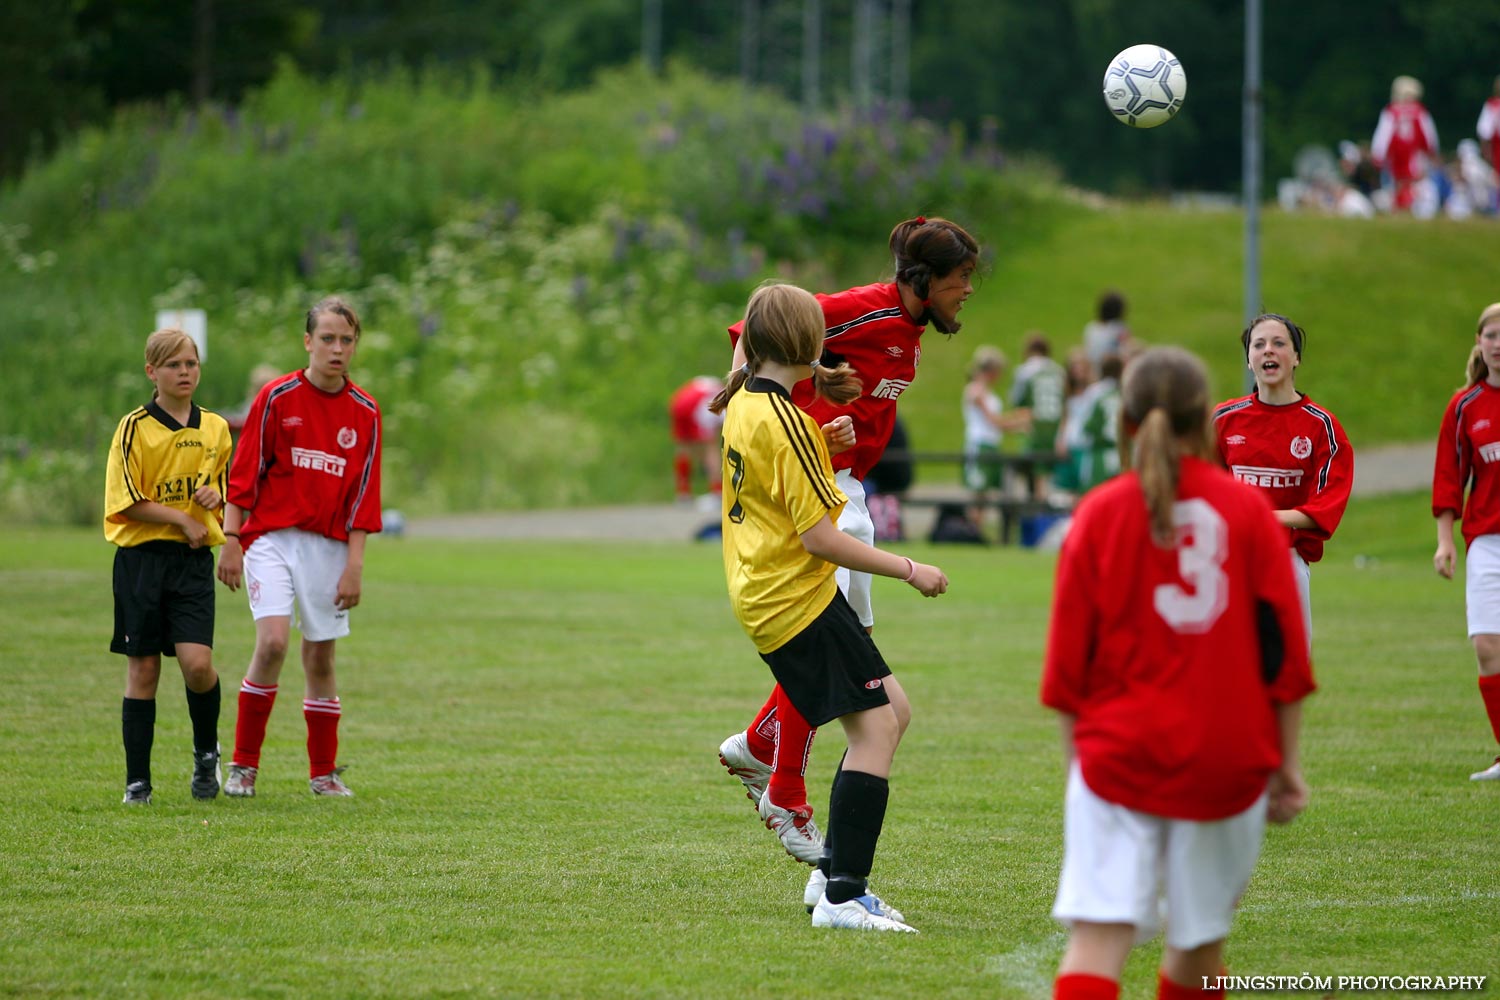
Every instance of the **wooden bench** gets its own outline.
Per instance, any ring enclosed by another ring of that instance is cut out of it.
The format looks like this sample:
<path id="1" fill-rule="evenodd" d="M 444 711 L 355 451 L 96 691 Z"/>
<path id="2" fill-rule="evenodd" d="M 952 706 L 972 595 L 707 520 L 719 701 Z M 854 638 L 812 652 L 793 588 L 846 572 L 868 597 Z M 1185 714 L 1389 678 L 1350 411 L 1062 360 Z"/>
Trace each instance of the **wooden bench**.
<path id="1" fill-rule="evenodd" d="M 915 466 L 947 465 L 959 470 L 971 461 L 1001 466 L 1000 489 L 992 490 L 982 503 L 959 483 L 960 475 L 953 476 L 951 489 L 918 486 L 898 496 L 902 507 L 940 508 L 952 506 L 965 510 L 981 507 L 998 513 L 1000 544 L 1011 544 L 1023 519 L 1031 516 L 1067 514 L 1068 508 L 1054 504 L 1045 498 L 1034 499 L 1037 469 L 1055 465 L 1058 457 L 1049 452 L 993 453 L 973 457 L 961 452 L 891 451 L 885 453 L 882 462 L 910 461 Z M 1022 481 L 1024 495 L 1013 495 L 1012 484 L 1018 476 Z"/>

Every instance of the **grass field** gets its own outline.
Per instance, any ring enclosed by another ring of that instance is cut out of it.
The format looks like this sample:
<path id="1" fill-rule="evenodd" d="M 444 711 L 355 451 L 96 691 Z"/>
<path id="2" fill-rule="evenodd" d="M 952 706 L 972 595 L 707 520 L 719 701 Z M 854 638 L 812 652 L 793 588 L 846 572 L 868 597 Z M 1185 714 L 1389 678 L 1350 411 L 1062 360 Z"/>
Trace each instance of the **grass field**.
<path id="1" fill-rule="evenodd" d="M 799 902 L 806 870 L 786 857 L 715 759 L 715 747 L 761 703 L 770 677 L 729 615 L 714 546 L 375 541 L 352 637 L 340 644 L 343 757 L 355 800 L 317 800 L 307 792 L 298 668 L 288 666 L 254 801 L 189 799 L 189 727 L 179 682 L 161 687 L 153 807 L 125 809 L 118 717 L 124 662 L 108 653 L 111 550 L 95 532 L 17 529 L 0 539 L 0 995 L 174 997 L 1046 997 L 1064 937 L 1048 915 L 1060 858 L 1062 771 L 1054 721 L 1035 698 L 1053 557 L 1032 550 L 904 547 L 949 571 L 950 595 L 926 602 L 896 583 L 877 584 L 878 641 L 912 697 L 916 719 L 899 756 L 874 883 L 924 933 L 892 936 L 813 931 Z M 1313 806 L 1294 826 L 1272 830 L 1229 944 L 1230 971 L 1240 975 L 1500 974 L 1500 872 L 1494 863 L 1500 788 L 1466 780 L 1493 752 L 1463 634 L 1462 586 L 1431 573 L 1432 527 L 1422 496 L 1356 501 L 1313 581 L 1319 691 L 1308 704 L 1304 745 Z M 235 691 L 250 653 L 251 626 L 239 595 L 223 594 L 216 657 L 226 688 L 223 739 L 232 739 Z M 1127 968 L 1124 996 L 1152 996 L 1155 946 L 1139 950 Z M 823 789 L 843 743 L 833 728 L 816 745 L 809 785 Z"/>

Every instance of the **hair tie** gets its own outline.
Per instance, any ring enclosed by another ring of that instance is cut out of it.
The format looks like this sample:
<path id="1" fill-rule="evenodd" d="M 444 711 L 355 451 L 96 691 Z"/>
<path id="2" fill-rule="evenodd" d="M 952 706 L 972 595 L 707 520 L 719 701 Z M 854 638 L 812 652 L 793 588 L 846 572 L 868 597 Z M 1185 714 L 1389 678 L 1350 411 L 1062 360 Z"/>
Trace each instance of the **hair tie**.
<path id="1" fill-rule="evenodd" d="M 741 366 L 740 371 L 747 377 L 751 376 L 752 372 L 748 361 Z"/>
<path id="2" fill-rule="evenodd" d="M 918 226 L 925 225 L 927 221 L 925 216 L 918 215 L 914 220 Z"/>
<path id="3" fill-rule="evenodd" d="M 823 366 L 820 359 L 814 359 L 808 363 L 810 368 L 816 369 Z"/>

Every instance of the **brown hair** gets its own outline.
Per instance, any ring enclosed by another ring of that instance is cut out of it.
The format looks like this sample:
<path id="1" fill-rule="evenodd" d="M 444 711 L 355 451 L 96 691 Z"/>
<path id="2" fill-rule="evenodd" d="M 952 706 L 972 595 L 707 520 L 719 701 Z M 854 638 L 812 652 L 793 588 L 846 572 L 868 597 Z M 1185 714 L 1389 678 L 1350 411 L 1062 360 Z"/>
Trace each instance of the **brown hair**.
<path id="1" fill-rule="evenodd" d="M 1481 347 L 1476 343 L 1471 350 L 1466 369 L 1466 380 L 1464 388 L 1471 388 L 1488 377 L 1488 366 L 1483 357 Z M 1488 321 L 1500 317 L 1500 301 L 1489 305 L 1480 314 L 1476 329 L 1476 336 L 1482 332 Z"/>
<path id="2" fill-rule="evenodd" d="M 1040 331 L 1032 330 L 1026 334 L 1023 343 L 1023 350 L 1027 356 L 1050 356 L 1051 352 L 1050 342 L 1047 336 Z"/>
<path id="3" fill-rule="evenodd" d="M 977 263 L 979 252 L 978 242 L 960 226 L 946 219 L 919 216 L 897 224 L 890 233 L 889 246 L 894 257 L 896 281 L 908 285 L 924 300 L 928 297 L 932 280 L 949 274 L 968 263 Z"/>
<path id="4" fill-rule="evenodd" d="M 1198 357 L 1180 348 L 1163 347 L 1146 350 L 1126 369 L 1121 398 L 1122 442 L 1132 438 L 1133 454 L 1121 455 L 1128 465 L 1132 457 L 1150 516 L 1153 539 L 1160 545 L 1170 545 L 1176 536 L 1171 516 L 1178 489 L 1181 455 L 1188 454 L 1207 459 L 1211 454 L 1208 432 L 1210 398 L 1206 368 Z"/>
<path id="5" fill-rule="evenodd" d="M 199 355 L 196 342 L 182 330 L 174 328 L 163 328 L 155 331 L 148 336 L 145 346 L 145 363 L 153 367 L 160 366 L 180 351 L 185 344 L 193 346 L 195 358 Z"/>
<path id="6" fill-rule="evenodd" d="M 1304 329 L 1284 315 L 1272 313 L 1262 313 L 1253 319 L 1243 330 L 1240 338 L 1247 362 L 1249 357 L 1249 345 L 1254 328 L 1264 321 L 1272 321 L 1280 323 L 1285 329 L 1292 342 L 1297 359 L 1301 360 L 1303 347 L 1306 335 Z"/>
<path id="7" fill-rule="evenodd" d="M 361 333 L 361 325 L 358 316 L 350 305 L 343 299 L 337 296 L 329 296 L 321 300 L 307 311 L 305 326 L 305 332 L 309 334 L 313 333 L 316 327 L 318 316 L 324 313 L 331 312 L 342 316 L 352 328 L 357 339 Z"/>
<path id="8" fill-rule="evenodd" d="M 746 359 L 744 366 L 727 374 L 725 386 L 709 405 L 712 412 L 723 413 L 730 399 L 757 370 L 762 361 L 768 360 L 785 365 L 812 364 L 815 390 L 819 396 L 837 404 L 849 403 L 860 395 L 862 385 L 853 369 L 844 362 L 831 369 L 820 363 L 825 333 L 825 318 L 821 305 L 812 294 L 794 285 L 769 282 L 757 288 L 748 302 L 741 337 Z"/>

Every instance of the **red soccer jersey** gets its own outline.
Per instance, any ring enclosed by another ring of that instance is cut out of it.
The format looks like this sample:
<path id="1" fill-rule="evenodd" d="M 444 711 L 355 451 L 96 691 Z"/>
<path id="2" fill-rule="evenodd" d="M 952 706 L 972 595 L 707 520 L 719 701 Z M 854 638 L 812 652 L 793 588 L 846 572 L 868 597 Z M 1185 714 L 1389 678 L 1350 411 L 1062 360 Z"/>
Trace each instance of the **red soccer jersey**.
<path id="1" fill-rule="evenodd" d="M 1093 489 L 1080 502 L 1060 553 L 1041 695 L 1043 704 L 1075 717 L 1074 744 L 1084 781 L 1100 797 L 1139 812 L 1205 822 L 1228 817 L 1253 805 L 1282 759 L 1274 704 L 1296 702 L 1314 689 L 1298 591 L 1286 554 L 1285 536 L 1262 497 L 1207 461 L 1184 457 L 1174 515 L 1178 528 L 1176 547 L 1162 549 L 1151 540 L 1148 514 L 1137 474 L 1129 471 Z M 1278 643 L 1282 653 L 1274 678 L 1265 677 L 1261 651 Z"/>
<path id="2" fill-rule="evenodd" d="M 1489 163 L 1495 170 L 1500 171 L 1500 96 L 1490 97 L 1482 107 L 1476 130 L 1479 137 L 1483 142 Z"/>
<path id="3" fill-rule="evenodd" d="M 1438 139 L 1433 119 L 1423 105 L 1413 100 L 1389 103 L 1381 112 L 1371 146 L 1371 155 L 1377 164 L 1389 170 L 1397 182 L 1409 181 L 1421 176 L 1422 157 L 1437 155 Z"/>
<path id="4" fill-rule="evenodd" d="M 1221 403 L 1214 411 L 1213 420 L 1218 453 L 1222 462 L 1239 480 L 1263 490 L 1273 510 L 1300 510 L 1314 521 L 1316 528 L 1291 530 L 1291 544 L 1307 563 L 1320 561 L 1326 541 L 1337 528 L 1347 505 L 1354 477 L 1354 453 L 1337 418 L 1303 394 L 1299 402 L 1281 405 L 1266 404 L 1254 394 Z"/>
<path id="5" fill-rule="evenodd" d="M 852 417 L 856 438 L 856 446 L 832 457 L 834 470 L 850 469 L 855 478 L 863 480 L 885 452 L 895 423 L 897 399 L 914 380 L 920 360 L 920 339 L 925 327 L 906 314 L 895 282 L 856 287 L 840 293 L 816 295 L 824 310 L 826 327 L 823 362 L 831 367 L 845 361 L 856 370 L 863 385 L 862 394 L 851 403 L 840 407 L 816 396 L 810 379 L 795 385 L 792 400 L 821 426 L 844 413 Z M 737 342 L 743 322 L 730 326 L 731 343 Z"/>
<path id="6" fill-rule="evenodd" d="M 241 529 L 241 543 L 247 551 L 262 533 L 295 527 L 345 542 L 351 530 L 381 531 L 380 475 L 381 415 L 375 399 L 348 380 L 340 391 L 330 393 L 313 386 L 300 371 L 279 377 L 261 389 L 253 403 L 235 451 L 230 472 L 228 501 L 248 511 Z"/>
<path id="7" fill-rule="evenodd" d="M 1445 411 L 1437 444 L 1433 477 L 1432 512 L 1435 517 L 1446 510 L 1461 513 L 1462 533 L 1467 545 L 1479 536 L 1500 533 L 1500 447 L 1500 388 L 1482 382 L 1455 393 Z M 1467 503 L 1463 494 L 1468 489 Z"/>

